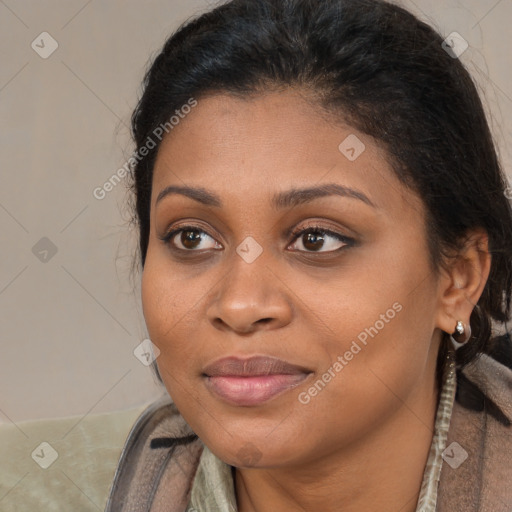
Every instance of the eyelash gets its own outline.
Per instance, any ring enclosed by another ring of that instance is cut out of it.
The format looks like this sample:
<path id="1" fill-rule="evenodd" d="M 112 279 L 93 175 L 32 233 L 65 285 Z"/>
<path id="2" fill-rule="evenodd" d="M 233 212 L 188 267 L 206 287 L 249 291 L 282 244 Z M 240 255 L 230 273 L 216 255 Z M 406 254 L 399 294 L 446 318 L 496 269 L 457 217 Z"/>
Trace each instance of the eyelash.
<path id="1" fill-rule="evenodd" d="M 328 235 L 345 244 L 341 247 L 337 249 L 329 251 L 307 251 L 299 250 L 298 252 L 304 252 L 308 254 L 326 254 L 337 253 L 346 248 L 355 245 L 355 240 L 345 236 L 340 233 L 327 229 L 317 224 L 312 224 L 307 226 L 290 230 L 285 234 L 289 237 L 293 237 L 292 243 L 296 242 L 299 238 L 307 233 L 318 233 Z M 172 243 L 173 236 L 185 231 L 195 231 L 200 233 L 204 233 L 212 239 L 214 238 L 198 226 L 190 225 L 185 225 L 172 230 L 160 238 L 161 240 L 173 250 L 185 253 L 201 252 L 201 251 L 190 249 L 182 249 L 175 247 Z"/>

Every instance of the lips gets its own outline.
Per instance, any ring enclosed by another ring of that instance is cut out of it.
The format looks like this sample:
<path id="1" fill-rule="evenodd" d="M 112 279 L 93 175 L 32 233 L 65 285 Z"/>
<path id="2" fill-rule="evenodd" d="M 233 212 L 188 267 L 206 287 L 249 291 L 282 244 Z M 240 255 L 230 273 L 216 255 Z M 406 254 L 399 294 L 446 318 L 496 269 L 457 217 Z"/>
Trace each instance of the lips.
<path id="1" fill-rule="evenodd" d="M 235 357 L 229 357 L 218 360 L 207 366 L 203 371 L 205 385 L 215 396 L 233 405 L 242 406 L 253 406 L 261 404 L 288 390 L 293 389 L 304 381 L 313 372 L 305 367 L 292 364 L 278 358 L 262 356 L 256 356 L 246 359 L 242 359 Z"/>
<path id="2" fill-rule="evenodd" d="M 308 373 L 311 371 L 301 366 L 291 364 L 283 360 L 277 358 L 264 356 L 257 356 L 246 359 L 242 359 L 235 357 L 229 357 L 221 359 L 207 366 L 202 372 L 210 377 L 223 376 L 229 376 L 248 377 L 274 375 L 292 375 L 300 373 Z"/>

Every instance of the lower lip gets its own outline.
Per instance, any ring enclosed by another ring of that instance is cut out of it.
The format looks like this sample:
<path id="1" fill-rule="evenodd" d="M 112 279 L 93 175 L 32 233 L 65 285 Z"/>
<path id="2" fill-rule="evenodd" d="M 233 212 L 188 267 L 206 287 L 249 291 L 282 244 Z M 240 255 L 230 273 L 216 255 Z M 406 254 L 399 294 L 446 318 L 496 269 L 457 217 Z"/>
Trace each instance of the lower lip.
<path id="1" fill-rule="evenodd" d="M 231 376 L 207 376 L 205 380 L 206 386 L 218 396 L 229 403 L 234 405 L 243 406 L 254 406 L 265 402 L 273 398 L 286 390 L 293 389 L 305 380 L 309 374 L 303 373 L 298 374 L 280 374 L 249 377 Z"/>

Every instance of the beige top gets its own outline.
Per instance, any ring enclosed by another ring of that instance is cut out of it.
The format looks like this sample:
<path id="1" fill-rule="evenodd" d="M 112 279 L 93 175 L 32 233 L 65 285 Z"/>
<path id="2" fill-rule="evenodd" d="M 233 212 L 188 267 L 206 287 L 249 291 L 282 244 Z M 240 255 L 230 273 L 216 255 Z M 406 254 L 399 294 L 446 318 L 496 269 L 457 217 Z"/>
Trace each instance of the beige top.
<path id="1" fill-rule="evenodd" d="M 442 387 L 439 400 L 431 446 L 424 473 L 419 498 L 415 512 L 436 512 L 437 492 L 443 460 L 443 453 L 446 447 L 446 441 L 452 413 L 456 387 L 454 352 L 450 347 L 443 371 Z M 232 467 L 215 456 L 205 445 L 194 480 L 189 503 L 186 512 L 238 512 L 232 472 Z"/>

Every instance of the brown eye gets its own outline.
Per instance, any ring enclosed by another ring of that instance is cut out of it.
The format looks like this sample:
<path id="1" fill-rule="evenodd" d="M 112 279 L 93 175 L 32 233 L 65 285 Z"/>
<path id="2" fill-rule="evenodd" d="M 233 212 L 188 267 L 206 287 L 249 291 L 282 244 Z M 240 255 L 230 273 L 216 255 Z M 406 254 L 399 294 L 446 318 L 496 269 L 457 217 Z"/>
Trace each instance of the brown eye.
<path id="1" fill-rule="evenodd" d="M 179 240 L 183 247 L 187 249 L 195 249 L 200 243 L 202 239 L 201 235 L 198 235 L 198 230 L 183 230 L 180 235 Z"/>
<path id="2" fill-rule="evenodd" d="M 333 252 L 339 250 L 345 246 L 352 245 L 353 241 L 350 239 L 338 233 L 318 227 L 311 227 L 294 233 L 296 242 L 292 246 L 293 249 L 305 252 Z"/>
<path id="3" fill-rule="evenodd" d="M 217 249 L 221 247 L 216 241 L 203 230 L 193 226 L 186 226 L 184 227 L 175 229 L 162 238 L 163 241 L 174 249 L 183 251 L 196 252 L 200 250 Z"/>
<path id="4" fill-rule="evenodd" d="M 325 242 L 325 239 L 320 232 L 311 232 L 305 234 L 302 236 L 303 246 L 308 250 L 316 251 L 322 248 Z"/>

